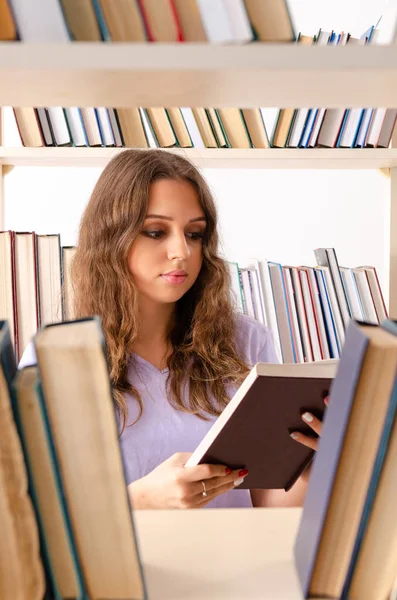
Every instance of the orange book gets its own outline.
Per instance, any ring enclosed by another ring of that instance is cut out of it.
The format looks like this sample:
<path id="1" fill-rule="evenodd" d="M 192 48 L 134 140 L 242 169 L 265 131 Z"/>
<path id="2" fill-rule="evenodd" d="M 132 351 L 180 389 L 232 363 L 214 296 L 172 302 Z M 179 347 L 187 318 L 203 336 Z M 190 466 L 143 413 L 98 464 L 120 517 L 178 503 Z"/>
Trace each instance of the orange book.
<path id="1" fill-rule="evenodd" d="M 16 38 L 16 29 L 12 14 L 7 0 L 0 0 L 0 40 L 4 41 L 15 40 Z"/>

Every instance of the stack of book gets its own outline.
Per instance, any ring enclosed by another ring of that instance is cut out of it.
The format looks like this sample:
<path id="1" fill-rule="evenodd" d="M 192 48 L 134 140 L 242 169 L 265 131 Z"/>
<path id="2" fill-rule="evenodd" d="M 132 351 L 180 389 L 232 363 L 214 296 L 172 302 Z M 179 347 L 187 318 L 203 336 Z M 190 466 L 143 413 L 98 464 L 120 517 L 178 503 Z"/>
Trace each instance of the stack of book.
<path id="1" fill-rule="evenodd" d="M 333 383 L 318 450 L 315 457 L 300 526 L 295 545 L 295 559 L 304 597 L 361 600 L 385 600 L 389 598 L 397 575 L 397 522 L 395 516 L 395 504 L 397 492 L 397 322 L 386 320 L 381 327 L 350 322 L 338 371 Z"/>
<path id="2" fill-rule="evenodd" d="M 77 3 L 73 0 L 36 0 L 35 4 L 27 0 L 0 0 L 0 40 L 20 40 L 24 42 L 67 42 L 71 41 L 140 42 L 198 42 L 243 44 L 256 41 L 273 42 L 290 42 L 296 39 L 286 0 L 267 1 L 259 0 L 168 0 L 125 0 L 119 3 L 112 0 L 81 0 Z"/>
<path id="3" fill-rule="evenodd" d="M 238 310 L 254 318 L 269 327 L 273 335 L 277 354 L 280 361 L 288 363 L 301 363 L 339 357 L 344 343 L 345 329 L 351 319 L 376 324 L 382 322 L 388 315 L 375 266 L 362 266 L 355 268 L 340 267 L 334 248 L 321 248 L 314 251 L 318 267 L 299 266 L 283 266 L 278 263 L 263 260 L 251 259 L 241 262 L 229 262 L 232 292 Z"/>
<path id="4" fill-rule="evenodd" d="M 43 325 L 73 318 L 72 297 L 72 288 L 70 280 L 70 266 L 74 251 L 73 247 L 61 247 L 59 234 L 44 235 L 31 232 L 0 231 L 0 271 L 2 275 L 0 279 L 0 319 L 8 321 L 17 360 L 22 356 L 24 350 L 39 327 Z"/>
<path id="5" fill-rule="evenodd" d="M 6 322 L 0 322 L 0 594 L 1 600 L 42 600 L 46 598 L 89 598 L 93 600 L 117 598 L 142 600 L 146 597 L 137 547 L 119 442 L 119 438 L 101 329 L 96 318 L 83 321 L 48 326 L 38 333 L 34 342 L 39 367 L 28 367 L 17 373 L 9 329 Z"/>

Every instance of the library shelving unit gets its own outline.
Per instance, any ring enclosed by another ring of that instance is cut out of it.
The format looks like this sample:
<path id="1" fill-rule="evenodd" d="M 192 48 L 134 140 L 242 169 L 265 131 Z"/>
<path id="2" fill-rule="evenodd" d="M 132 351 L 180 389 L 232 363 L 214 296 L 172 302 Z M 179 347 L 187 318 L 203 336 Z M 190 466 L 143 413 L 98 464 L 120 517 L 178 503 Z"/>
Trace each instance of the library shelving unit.
<path id="1" fill-rule="evenodd" d="M 393 107 L 397 106 L 397 52 L 394 46 L 309 47 L 296 45 L 251 44 L 244 46 L 215 46 L 200 44 L 110 44 L 98 43 L 44 44 L 0 43 L 0 106 L 226 106 L 255 107 L 260 106 Z M 143 511 L 135 516 L 151 598 L 169 597 L 176 598 L 202 598 L 203 588 L 207 598 L 224 598 L 298 599 L 300 594 L 292 563 L 292 544 L 299 516 L 295 509 L 268 509 L 253 511 Z M 391 178 L 390 207 L 390 315 L 397 316 L 397 136 L 388 149 L 233 150 L 229 149 L 188 150 L 174 149 L 165 151 L 182 153 L 200 167 L 260 169 L 381 169 Z M 9 148 L 2 146 L 0 114 L 0 229 L 3 225 L 3 175 L 13 166 L 104 166 L 120 149 L 98 148 Z M 221 577 L 223 568 L 228 577 Z"/>

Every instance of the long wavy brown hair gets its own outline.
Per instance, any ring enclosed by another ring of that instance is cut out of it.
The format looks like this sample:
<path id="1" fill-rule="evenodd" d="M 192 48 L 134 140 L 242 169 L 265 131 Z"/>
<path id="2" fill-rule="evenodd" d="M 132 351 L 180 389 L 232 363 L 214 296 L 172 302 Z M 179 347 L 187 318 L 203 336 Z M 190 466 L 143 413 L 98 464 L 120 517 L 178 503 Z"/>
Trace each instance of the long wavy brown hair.
<path id="1" fill-rule="evenodd" d="M 100 176 L 81 220 L 78 243 L 71 270 L 74 293 L 75 317 L 100 316 L 106 341 L 110 371 L 116 405 L 122 418 L 123 430 L 127 421 L 127 404 L 124 394 L 129 393 L 135 397 L 139 405 L 139 419 L 144 408 L 141 396 L 127 375 L 132 346 L 137 338 L 139 329 L 138 293 L 128 266 L 128 258 L 131 246 L 142 230 L 147 210 L 151 183 L 162 179 L 185 180 L 195 188 L 207 220 L 203 243 L 203 263 L 198 278 L 190 289 L 176 304 L 175 324 L 169 335 L 172 351 L 168 359 L 170 400 L 175 408 L 205 418 L 205 413 L 218 416 L 228 402 L 225 384 L 239 384 L 248 372 L 248 367 L 238 354 L 235 345 L 235 312 L 230 296 L 230 279 L 227 264 L 218 254 L 217 212 L 209 187 L 197 169 L 187 160 L 177 155 L 160 150 L 125 150 L 112 159 Z M 182 399 L 182 391 L 187 382 L 191 389 L 187 400 Z"/>

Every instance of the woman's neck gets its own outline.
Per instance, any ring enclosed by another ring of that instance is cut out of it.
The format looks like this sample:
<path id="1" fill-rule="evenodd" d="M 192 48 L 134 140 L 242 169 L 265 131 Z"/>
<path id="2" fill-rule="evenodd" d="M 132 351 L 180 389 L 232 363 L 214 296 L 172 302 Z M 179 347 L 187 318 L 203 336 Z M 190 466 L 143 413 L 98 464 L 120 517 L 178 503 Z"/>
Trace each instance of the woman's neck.
<path id="1" fill-rule="evenodd" d="M 172 323 L 175 308 L 174 304 L 155 305 L 148 302 L 142 302 L 139 311 L 140 316 L 138 337 L 132 347 L 132 351 L 148 361 L 161 370 L 166 367 L 168 357 L 171 353 L 172 349 L 168 341 L 168 336 Z"/>
<path id="2" fill-rule="evenodd" d="M 139 324 L 138 341 L 141 343 L 155 342 L 159 343 L 163 343 L 167 340 L 169 332 L 171 328 L 175 309 L 175 304 L 156 304 L 144 301 L 140 303 L 139 310 Z"/>

